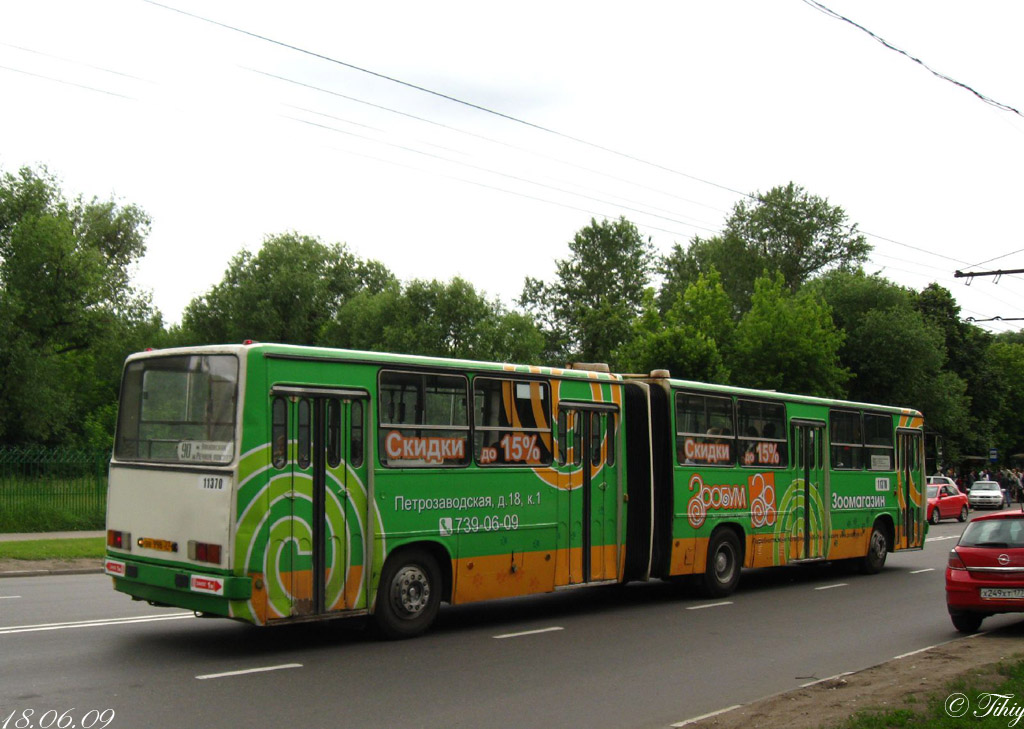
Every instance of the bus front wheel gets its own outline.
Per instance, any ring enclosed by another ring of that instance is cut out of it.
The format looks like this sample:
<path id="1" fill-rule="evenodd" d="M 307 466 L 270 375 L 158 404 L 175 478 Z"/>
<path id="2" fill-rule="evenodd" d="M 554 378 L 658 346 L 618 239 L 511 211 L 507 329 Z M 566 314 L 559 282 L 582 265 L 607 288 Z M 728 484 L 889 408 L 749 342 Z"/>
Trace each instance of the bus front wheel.
<path id="1" fill-rule="evenodd" d="M 703 584 L 704 592 L 710 597 L 721 597 L 729 595 L 735 590 L 740 578 L 741 564 L 741 549 L 739 541 L 735 533 L 726 527 L 715 532 L 710 539 L 706 567 L 703 577 Z"/>
<path id="2" fill-rule="evenodd" d="M 422 550 L 408 550 L 392 556 L 386 562 L 378 587 L 375 614 L 375 622 L 382 636 L 389 639 L 411 638 L 422 633 L 431 625 L 439 609 L 442 589 L 439 569 L 433 557 Z"/>

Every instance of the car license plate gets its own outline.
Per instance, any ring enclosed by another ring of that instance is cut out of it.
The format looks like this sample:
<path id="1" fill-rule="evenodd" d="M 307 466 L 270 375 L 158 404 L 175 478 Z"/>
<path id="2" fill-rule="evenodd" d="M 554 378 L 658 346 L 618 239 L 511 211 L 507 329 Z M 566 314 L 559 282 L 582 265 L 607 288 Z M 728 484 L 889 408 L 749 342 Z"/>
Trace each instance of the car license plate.
<path id="1" fill-rule="evenodd" d="M 980 597 L 983 599 L 1024 599 L 1024 588 L 980 588 Z"/>

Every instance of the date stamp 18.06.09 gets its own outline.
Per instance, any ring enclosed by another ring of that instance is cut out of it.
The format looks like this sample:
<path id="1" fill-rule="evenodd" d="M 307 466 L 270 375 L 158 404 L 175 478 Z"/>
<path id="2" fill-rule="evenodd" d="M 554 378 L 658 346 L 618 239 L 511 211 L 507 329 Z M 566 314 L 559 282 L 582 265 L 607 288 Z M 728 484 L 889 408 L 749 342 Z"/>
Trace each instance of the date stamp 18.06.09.
<path id="1" fill-rule="evenodd" d="M 64 710 L 52 709 L 41 711 L 31 708 L 10 710 L 0 707 L 0 729 L 107 729 L 115 718 L 115 709 L 96 709 L 80 710 L 73 708 Z"/>

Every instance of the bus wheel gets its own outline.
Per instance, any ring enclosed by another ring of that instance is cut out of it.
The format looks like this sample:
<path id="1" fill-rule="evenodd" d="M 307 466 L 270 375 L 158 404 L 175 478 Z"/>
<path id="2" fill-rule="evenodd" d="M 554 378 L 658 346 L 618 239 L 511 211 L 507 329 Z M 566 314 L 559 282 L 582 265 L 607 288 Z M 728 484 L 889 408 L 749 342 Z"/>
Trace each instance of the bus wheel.
<path id="1" fill-rule="evenodd" d="M 882 569 L 885 563 L 888 551 L 888 544 L 885 532 L 881 523 L 877 521 L 873 527 L 868 548 L 868 552 L 861 562 L 861 571 L 865 574 L 876 574 Z"/>
<path id="2" fill-rule="evenodd" d="M 703 577 L 703 584 L 704 592 L 710 597 L 721 597 L 731 594 L 735 589 L 739 581 L 741 568 L 741 551 L 739 541 L 734 532 L 727 528 L 718 529 L 712 536 L 709 545 L 706 568 Z"/>
<path id="3" fill-rule="evenodd" d="M 375 615 L 375 622 L 383 637 L 390 639 L 401 639 L 413 637 L 425 631 L 433 621 L 440 607 L 441 589 L 440 573 L 435 560 L 428 554 L 420 550 L 408 550 L 392 556 L 386 562 L 378 587 Z"/>

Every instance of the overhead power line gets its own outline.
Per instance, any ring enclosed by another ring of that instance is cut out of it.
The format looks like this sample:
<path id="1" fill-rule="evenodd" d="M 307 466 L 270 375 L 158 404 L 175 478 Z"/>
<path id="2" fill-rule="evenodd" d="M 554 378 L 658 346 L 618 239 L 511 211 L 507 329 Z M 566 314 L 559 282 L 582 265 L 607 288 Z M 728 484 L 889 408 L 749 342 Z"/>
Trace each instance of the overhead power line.
<path id="1" fill-rule="evenodd" d="M 391 76 L 251 31 L 161 3 L 154 0 L 143 0 L 143 2 L 213 25 L 331 63 L 338 65 L 473 109 L 488 114 L 605 152 L 626 159 L 721 189 L 740 196 L 754 198 L 750 194 L 647 160 L 502 112 Z"/>
<path id="2" fill-rule="evenodd" d="M 993 99 L 979 92 L 969 85 L 957 80 L 934 69 L 923 61 L 891 43 L 865 27 L 814 0 L 803 0 L 803 2 L 829 16 L 847 23 L 866 33 L 884 46 L 902 55 L 921 66 L 937 77 L 955 85 L 971 93 L 984 102 L 1002 110 L 1011 112 L 1024 118 L 1024 113 L 1013 107 Z"/>

